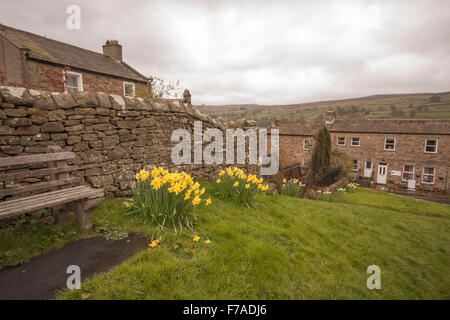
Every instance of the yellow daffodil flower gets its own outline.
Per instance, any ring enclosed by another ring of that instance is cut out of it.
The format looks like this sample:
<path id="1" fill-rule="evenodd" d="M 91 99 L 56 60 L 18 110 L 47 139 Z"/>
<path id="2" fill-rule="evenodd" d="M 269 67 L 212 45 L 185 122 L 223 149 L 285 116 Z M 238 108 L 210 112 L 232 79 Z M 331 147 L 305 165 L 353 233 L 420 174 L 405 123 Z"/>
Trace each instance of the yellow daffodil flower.
<path id="1" fill-rule="evenodd" d="M 192 201 L 193 205 L 198 205 L 199 204 L 201 200 L 199 196 L 196 196 Z"/>

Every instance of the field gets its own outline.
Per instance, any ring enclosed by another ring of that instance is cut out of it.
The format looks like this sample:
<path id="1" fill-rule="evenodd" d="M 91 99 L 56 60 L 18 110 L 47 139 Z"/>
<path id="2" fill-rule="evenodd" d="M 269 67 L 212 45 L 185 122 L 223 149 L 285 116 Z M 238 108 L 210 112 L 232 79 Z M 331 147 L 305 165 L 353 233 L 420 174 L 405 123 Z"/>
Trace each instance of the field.
<path id="1" fill-rule="evenodd" d="M 432 119 L 437 118 L 446 119 L 450 119 L 450 93 L 441 93 L 435 94 L 440 97 L 440 102 L 431 102 L 430 99 L 434 94 L 415 94 L 381 95 L 360 98 L 341 100 L 305 103 L 290 105 L 258 105 L 252 104 L 212 106 L 200 105 L 195 107 L 215 118 L 220 117 L 226 120 L 235 120 L 241 118 L 245 118 L 257 121 L 257 126 L 265 126 L 270 125 L 273 120 L 279 120 L 284 123 L 295 122 L 293 123 L 323 121 L 326 112 L 329 107 L 336 108 L 338 118 L 409 118 Z"/>
<path id="2" fill-rule="evenodd" d="M 193 232 L 187 231 L 177 237 L 170 233 L 163 237 L 161 246 L 140 253 L 111 272 L 100 275 L 83 284 L 82 289 L 64 293 L 60 298 L 69 299 L 79 299 L 83 297 L 115 299 L 382 299 L 450 299 L 449 265 L 450 259 L 448 244 L 450 240 L 450 207 L 442 205 L 409 199 L 370 190 L 360 190 L 331 202 L 291 198 L 282 196 L 261 196 L 261 206 L 257 209 L 247 209 L 215 200 L 214 205 L 202 210 L 197 232 L 202 239 L 198 242 L 192 242 Z M 124 228 L 150 234 L 152 229 L 137 218 L 131 220 L 121 215 L 120 200 L 109 200 L 103 202 L 96 216 L 106 218 L 114 225 L 120 225 Z M 367 277 L 366 268 L 374 263 L 381 268 L 382 290 L 368 290 L 366 286 Z M 207 236 L 213 243 L 203 243 Z M 370 196 L 370 205 L 364 200 Z"/>
<path id="3" fill-rule="evenodd" d="M 449 267 L 450 263 L 450 206 L 416 200 L 371 190 L 360 189 L 355 192 L 327 201 L 301 199 L 282 196 L 259 196 L 260 206 L 255 209 L 249 209 L 215 199 L 213 205 L 201 208 L 200 217 L 195 232 L 188 229 L 177 235 L 172 232 L 165 233 L 159 246 L 139 253 L 110 272 L 101 274 L 83 283 L 82 289 L 62 292 L 58 299 L 361 299 L 450 299 Z M 76 232 L 74 224 L 65 227 L 32 223 L 0 233 L 1 251 L 11 253 L 8 261 L 2 260 L 2 264 L 14 264 L 78 238 L 95 235 Z M 109 228 L 113 233 L 136 231 L 151 236 L 154 230 L 142 218 L 124 215 L 122 199 L 104 200 L 95 212 L 96 227 Z M 381 270 L 381 290 L 369 290 L 366 286 L 367 275 L 366 270 L 369 265 L 378 265 Z M 193 235 L 200 235 L 200 241 L 194 242 Z M 209 238 L 212 243 L 204 243 Z"/>

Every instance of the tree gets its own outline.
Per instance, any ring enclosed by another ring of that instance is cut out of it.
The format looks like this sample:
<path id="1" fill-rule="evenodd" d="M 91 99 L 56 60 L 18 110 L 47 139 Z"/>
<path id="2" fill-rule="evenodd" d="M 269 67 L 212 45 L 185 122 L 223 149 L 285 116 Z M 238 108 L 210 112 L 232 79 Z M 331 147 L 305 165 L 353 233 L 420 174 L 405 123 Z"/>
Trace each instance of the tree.
<path id="1" fill-rule="evenodd" d="M 434 96 L 430 97 L 429 101 L 433 103 L 440 102 L 441 98 L 439 95 L 432 95 Z"/>
<path id="2" fill-rule="evenodd" d="M 330 167 L 331 159 L 331 140 L 330 135 L 328 131 L 324 125 L 316 134 L 315 139 L 316 142 L 313 150 L 312 161 L 312 167 L 316 175 L 321 175 L 325 173 Z"/>
<path id="3" fill-rule="evenodd" d="M 150 81 L 144 86 L 139 88 L 136 92 L 136 96 L 147 99 L 158 101 L 166 99 L 179 99 L 183 98 L 183 91 L 181 87 L 179 81 L 175 82 L 165 81 L 160 78 L 153 77 L 151 81 Z"/>

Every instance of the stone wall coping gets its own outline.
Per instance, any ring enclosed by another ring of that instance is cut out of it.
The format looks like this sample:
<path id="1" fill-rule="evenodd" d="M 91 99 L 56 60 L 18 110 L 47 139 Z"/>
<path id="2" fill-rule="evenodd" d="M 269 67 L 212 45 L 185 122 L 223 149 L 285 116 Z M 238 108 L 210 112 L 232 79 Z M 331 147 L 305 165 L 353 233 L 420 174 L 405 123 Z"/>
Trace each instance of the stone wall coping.
<path id="1" fill-rule="evenodd" d="M 88 92 L 90 91 L 64 93 L 8 86 L 0 86 L 0 102 L 12 104 L 16 106 L 26 106 L 38 109 L 52 110 L 76 108 L 96 108 L 113 109 L 117 111 L 139 111 L 164 112 L 178 114 L 185 114 L 197 120 L 208 122 L 210 124 L 223 130 L 228 127 L 221 121 L 214 119 L 194 108 L 188 103 L 183 103 L 182 99 L 167 99 L 155 100 L 145 99 L 138 97 L 126 97 L 121 95 L 111 94 L 106 94 L 102 92 Z"/>

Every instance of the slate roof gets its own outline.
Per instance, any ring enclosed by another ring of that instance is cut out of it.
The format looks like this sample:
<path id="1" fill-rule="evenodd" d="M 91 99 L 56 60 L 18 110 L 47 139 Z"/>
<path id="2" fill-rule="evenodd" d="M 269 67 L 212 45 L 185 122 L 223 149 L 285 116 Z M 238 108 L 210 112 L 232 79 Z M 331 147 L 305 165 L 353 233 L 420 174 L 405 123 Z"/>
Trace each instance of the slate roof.
<path id="1" fill-rule="evenodd" d="M 415 134 L 437 134 L 450 135 L 450 120 L 442 119 L 337 119 L 333 124 L 327 125 L 327 129 L 331 132 L 354 133 L 370 133 Z M 281 135 L 296 135 L 313 136 L 323 125 L 314 125 L 308 124 L 304 125 L 294 124 L 281 124 L 277 126 Z"/>
<path id="2" fill-rule="evenodd" d="M 99 73 L 137 81 L 148 81 L 149 79 L 139 73 L 123 61 L 118 61 L 101 53 L 88 50 L 48 38 L 24 31 L 16 29 L 0 24 L 0 34 L 15 46 L 24 50 L 29 50 L 28 54 L 28 58 L 81 69 Z"/>

